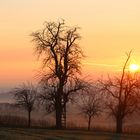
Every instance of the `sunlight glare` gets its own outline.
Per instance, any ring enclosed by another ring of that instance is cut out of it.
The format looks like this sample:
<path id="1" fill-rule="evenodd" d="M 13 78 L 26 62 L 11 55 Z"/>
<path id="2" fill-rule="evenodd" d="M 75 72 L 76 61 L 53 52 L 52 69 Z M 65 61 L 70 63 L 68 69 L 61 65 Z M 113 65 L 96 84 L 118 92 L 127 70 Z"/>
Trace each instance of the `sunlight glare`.
<path id="1" fill-rule="evenodd" d="M 129 66 L 129 70 L 133 72 L 138 71 L 139 67 L 137 64 L 132 64 Z"/>

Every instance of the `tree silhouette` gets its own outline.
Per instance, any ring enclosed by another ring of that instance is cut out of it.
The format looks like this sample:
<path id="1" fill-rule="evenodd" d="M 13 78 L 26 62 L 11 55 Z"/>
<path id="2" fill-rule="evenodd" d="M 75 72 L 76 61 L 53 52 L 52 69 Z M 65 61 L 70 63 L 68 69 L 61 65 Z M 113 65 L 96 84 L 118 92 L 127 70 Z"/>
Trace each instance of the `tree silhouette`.
<path id="1" fill-rule="evenodd" d="M 24 108 L 26 111 L 27 109 L 28 115 L 28 127 L 32 126 L 31 125 L 31 112 L 33 111 L 36 99 L 37 99 L 37 91 L 32 84 L 24 84 L 20 87 L 16 88 L 11 92 L 14 93 L 14 98 L 16 102 L 16 106 L 17 105 Z"/>
<path id="2" fill-rule="evenodd" d="M 110 111 L 110 113 L 114 118 L 116 122 L 116 133 L 122 133 L 123 124 L 125 119 L 131 115 L 137 110 L 140 97 L 139 92 L 140 94 L 140 81 L 136 74 L 137 73 L 132 73 L 132 72 L 128 70 L 128 65 L 130 60 L 131 54 L 131 50 L 128 55 L 127 53 L 127 58 L 124 64 L 121 75 L 117 77 L 112 78 L 108 77 L 107 81 L 99 80 L 102 88 L 101 89 L 103 93 L 108 93 L 106 94 L 107 100 L 107 106 Z"/>
<path id="3" fill-rule="evenodd" d="M 81 99 L 79 107 L 80 111 L 85 117 L 88 121 L 88 130 L 90 130 L 91 126 L 91 122 L 93 118 L 99 115 L 100 115 L 101 111 L 102 111 L 102 107 L 103 101 L 100 93 L 97 89 L 94 88 L 90 89 L 88 93 L 86 93 L 80 94 L 80 101 Z"/>
<path id="4" fill-rule="evenodd" d="M 45 83 L 52 85 L 53 84 L 55 85 L 55 89 L 53 95 L 55 109 L 56 115 L 56 128 L 62 128 L 62 118 L 64 111 L 66 108 L 66 102 L 68 101 L 64 100 L 69 96 L 66 95 L 64 91 L 64 87 L 68 82 L 68 81 L 72 79 L 76 79 L 77 74 L 81 74 L 81 59 L 83 56 L 82 50 L 81 49 L 77 43 L 77 42 L 80 38 L 80 36 L 77 31 L 79 27 L 70 27 L 66 26 L 64 21 L 61 21 L 56 23 L 54 22 L 45 22 L 44 28 L 41 30 L 32 33 L 33 40 L 36 44 L 35 48 L 37 53 L 42 59 L 42 67 L 45 72 L 47 68 L 47 72 L 45 74 L 45 79 L 43 74 L 41 77 Z"/>

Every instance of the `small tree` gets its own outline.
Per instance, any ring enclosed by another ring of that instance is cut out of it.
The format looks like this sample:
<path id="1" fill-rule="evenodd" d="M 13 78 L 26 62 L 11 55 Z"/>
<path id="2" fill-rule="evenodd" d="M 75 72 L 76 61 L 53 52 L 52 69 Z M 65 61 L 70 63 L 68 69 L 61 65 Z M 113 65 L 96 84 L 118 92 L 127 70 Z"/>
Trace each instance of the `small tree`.
<path id="1" fill-rule="evenodd" d="M 100 92 L 94 89 L 91 90 L 87 93 L 80 94 L 80 99 L 81 99 L 79 107 L 80 111 L 85 117 L 88 121 L 88 130 L 90 130 L 91 126 L 91 122 L 93 118 L 99 115 L 100 115 L 100 114 L 102 110 L 102 105 L 100 104 L 104 103 L 102 101 L 101 94 L 99 93 Z"/>
<path id="2" fill-rule="evenodd" d="M 108 77 L 108 79 L 104 81 L 103 80 L 99 80 L 99 81 L 101 85 L 101 89 L 103 93 L 106 93 L 107 101 L 106 103 L 107 107 L 110 111 L 110 115 L 112 115 L 116 122 L 116 133 L 122 133 L 123 124 L 125 119 L 134 113 L 138 108 L 138 104 L 140 100 L 140 80 L 137 76 L 136 73 L 131 73 L 128 68 L 128 65 L 130 60 L 131 54 L 131 50 L 129 54 L 127 54 L 127 58 L 124 64 L 121 75 L 117 77 L 112 78 Z"/>
<path id="3" fill-rule="evenodd" d="M 37 99 L 37 91 L 32 84 L 27 84 L 29 85 L 24 84 L 20 87 L 16 88 L 12 91 L 14 94 L 14 98 L 16 102 L 16 106 L 17 105 L 25 109 L 28 113 L 28 127 L 32 126 L 31 125 L 31 112 L 33 111 L 36 99 Z"/>

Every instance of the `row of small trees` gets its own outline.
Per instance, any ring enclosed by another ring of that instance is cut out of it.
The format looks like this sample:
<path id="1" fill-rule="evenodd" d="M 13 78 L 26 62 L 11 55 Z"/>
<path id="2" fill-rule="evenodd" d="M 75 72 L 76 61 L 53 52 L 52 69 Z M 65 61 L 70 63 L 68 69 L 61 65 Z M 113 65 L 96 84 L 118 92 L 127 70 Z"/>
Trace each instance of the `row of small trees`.
<path id="1" fill-rule="evenodd" d="M 84 56 L 83 52 L 78 44 L 78 40 L 80 39 L 80 35 L 78 33 L 78 27 L 70 27 L 66 26 L 64 21 L 56 22 L 45 22 L 44 29 L 32 33 L 33 41 L 35 44 L 35 49 L 37 54 L 42 61 L 42 69 L 39 75 L 40 80 L 36 89 L 31 85 L 21 87 L 17 88 L 13 91 L 18 105 L 23 105 L 28 112 L 29 120 L 29 128 L 30 126 L 30 115 L 36 101 L 42 103 L 45 107 L 48 113 L 55 111 L 56 125 L 56 129 L 66 128 L 66 113 L 67 103 L 74 101 L 76 95 L 80 97 L 78 104 L 80 110 L 88 119 L 88 128 L 90 131 L 90 126 L 91 120 L 94 116 L 98 115 L 105 110 L 104 106 L 105 107 L 110 110 L 110 114 L 115 118 L 116 124 L 116 132 L 121 134 L 123 122 L 126 117 L 138 110 L 138 104 L 140 100 L 140 91 L 139 93 L 140 85 L 140 79 L 128 71 L 127 67 L 129 64 L 131 53 L 127 54 L 127 59 L 123 67 L 122 73 L 117 77 L 110 78 L 109 76 L 106 80 L 101 79 L 93 83 L 88 81 L 84 79 L 80 79 L 81 69 L 81 60 Z"/>

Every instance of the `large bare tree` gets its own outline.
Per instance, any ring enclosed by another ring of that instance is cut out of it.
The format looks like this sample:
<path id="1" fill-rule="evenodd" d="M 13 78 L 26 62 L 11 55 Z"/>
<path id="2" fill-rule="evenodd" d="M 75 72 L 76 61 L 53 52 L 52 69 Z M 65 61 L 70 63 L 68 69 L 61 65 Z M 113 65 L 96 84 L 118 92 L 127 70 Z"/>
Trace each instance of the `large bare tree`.
<path id="1" fill-rule="evenodd" d="M 81 73 L 81 59 L 83 55 L 82 51 L 77 42 L 80 38 L 80 36 L 77 31 L 79 27 L 70 27 L 66 26 L 64 20 L 57 22 L 45 22 L 44 27 L 43 29 L 32 33 L 33 40 L 36 44 L 35 48 L 37 53 L 42 59 L 42 64 L 44 71 L 48 71 L 45 74 L 45 81 L 43 81 L 52 85 L 54 82 L 55 92 L 53 93 L 56 116 L 56 128 L 62 128 L 62 116 L 64 108 L 66 108 L 66 100 L 68 94 L 65 94 L 64 87 L 70 79 L 75 79 L 76 75 Z M 43 76 L 42 74 L 41 79 L 43 78 L 44 80 L 44 74 Z"/>
<path id="2" fill-rule="evenodd" d="M 102 88 L 101 89 L 104 93 L 108 93 L 106 94 L 107 100 L 107 106 L 110 111 L 110 113 L 114 118 L 116 122 L 116 133 L 122 133 L 123 124 L 125 119 L 134 113 L 138 108 L 138 104 L 140 100 L 140 80 L 137 75 L 136 73 L 129 71 L 129 66 L 131 54 L 131 50 L 127 55 L 127 58 L 124 64 L 121 75 L 117 76 L 119 77 L 114 77 L 112 78 L 108 77 L 108 79 L 104 81 L 103 80 L 99 80 L 100 83 Z"/>
<path id="3" fill-rule="evenodd" d="M 17 106 L 18 105 L 20 107 L 24 108 L 28 113 L 28 127 L 32 126 L 31 125 L 31 113 L 33 110 L 35 106 L 35 104 L 37 97 L 37 92 L 36 87 L 35 89 L 33 85 L 28 83 L 29 84 L 24 84 L 20 87 L 16 88 L 11 92 L 14 93 L 14 98 Z"/>

